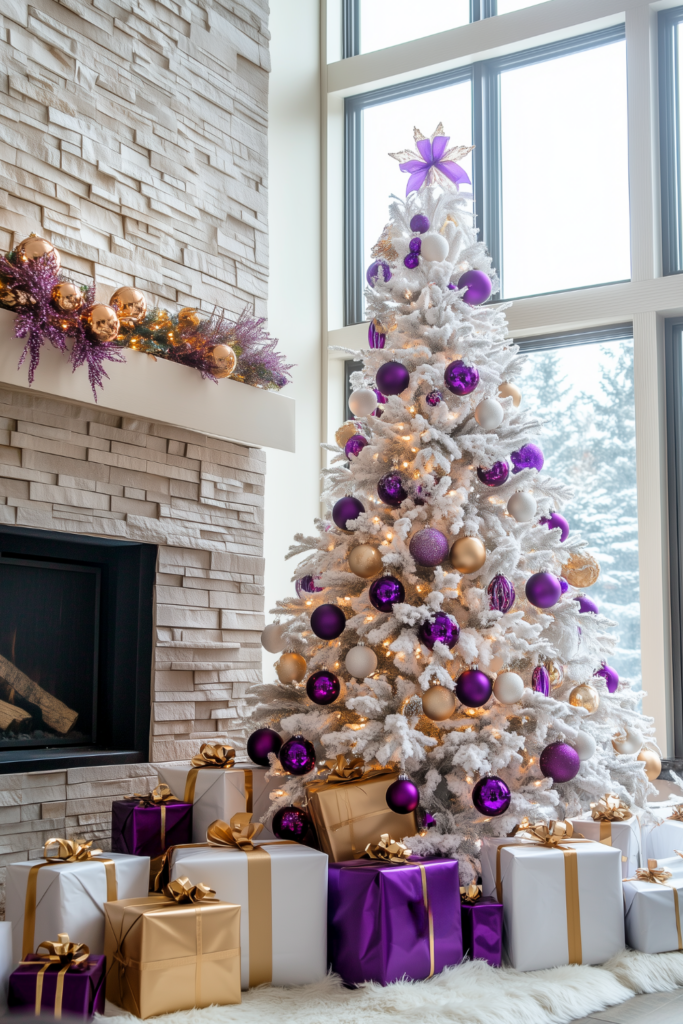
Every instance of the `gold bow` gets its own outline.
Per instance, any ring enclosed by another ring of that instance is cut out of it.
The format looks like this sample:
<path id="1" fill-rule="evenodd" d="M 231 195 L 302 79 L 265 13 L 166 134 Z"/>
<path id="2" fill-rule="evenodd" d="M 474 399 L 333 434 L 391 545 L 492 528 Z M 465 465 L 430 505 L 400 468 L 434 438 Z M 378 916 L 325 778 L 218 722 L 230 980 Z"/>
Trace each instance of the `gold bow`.
<path id="1" fill-rule="evenodd" d="M 529 819 L 525 817 L 519 824 L 515 826 L 509 835 L 512 837 L 516 836 L 533 840 L 536 844 L 553 848 L 572 838 L 583 838 L 579 832 L 575 833 L 571 821 L 562 821 L 538 822 L 533 825 L 530 824 Z"/>
<path id="2" fill-rule="evenodd" d="M 73 965 L 84 965 L 90 953 L 89 947 L 82 943 L 75 943 L 71 942 L 67 933 L 58 933 L 58 942 L 44 941 L 39 943 L 35 954 L 40 956 L 42 960 L 47 960 L 51 962 L 59 962 L 62 967 Z M 39 954 L 38 951 L 42 948 L 48 949 L 48 954 Z"/>
<path id="3" fill-rule="evenodd" d="M 199 754 L 193 757 L 191 763 L 192 767 L 197 768 L 231 768 L 234 764 L 236 757 L 235 751 L 232 747 L 221 744 L 212 745 L 214 744 L 202 743 Z"/>
<path id="4" fill-rule="evenodd" d="M 379 843 L 375 845 L 368 843 L 365 849 L 364 856 L 391 864 L 406 864 L 411 855 L 411 851 L 403 842 L 394 840 L 387 833 L 381 835 Z"/>
<path id="5" fill-rule="evenodd" d="M 162 892 L 170 899 L 179 904 L 198 903 L 203 901 L 212 902 L 217 901 L 216 896 L 216 892 L 203 883 L 193 884 L 188 877 L 183 876 L 165 885 Z"/>
<path id="6" fill-rule="evenodd" d="M 124 799 L 131 800 L 138 799 L 140 802 L 139 806 L 145 806 L 149 807 L 160 806 L 173 802 L 173 801 L 180 802 L 173 794 L 166 783 L 161 783 L 148 794 L 134 794 Z"/>
<path id="7" fill-rule="evenodd" d="M 362 778 L 365 772 L 365 768 L 364 759 L 360 757 L 347 760 L 343 754 L 339 754 L 335 760 L 329 760 L 324 763 L 329 772 L 325 782 L 332 783 L 347 782 Z"/>
<path id="8" fill-rule="evenodd" d="M 597 802 L 590 805 L 593 820 L 605 822 L 629 820 L 633 816 L 627 805 L 622 802 L 619 797 L 614 794 L 606 794 Z"/>
<path id="9" fill-rule="evenodd" d="M 683 821 L 683 804 L 677 806 L 667 820 Z"/>
<path id="10" fill-rule="evenodd" d="M 482 887 L 471 881 L 467 888 L 460 887 L 461 902 L 467 904 L 475 904 L 482 896 Z"/>
<path id="11" fill-rule="evenodd" d="M 57 837 L 51 837 L 44 844 L 43 856 L 46 861 L 67 863 L 72 862 L 89 860 L 97 857 L 104 852 L 100 849 L 91 849 L 92 841 L 85 842 Z M 56 854 L 49 854 L 48 849 L 56 844 L 58 849 Z"/>
<path id="12" fill-rule="evenodd" d="M 262 823 L 251 823 L 252 813 L 241 812 L 232 816 L 229 824 L 222 820 L 218 819 L 211 823 L 207 830 L 207 842 L 212 846 L 219 846 L 236 848 L 246 852 L 256 849 L 253 842 L 263 829 Z"/>

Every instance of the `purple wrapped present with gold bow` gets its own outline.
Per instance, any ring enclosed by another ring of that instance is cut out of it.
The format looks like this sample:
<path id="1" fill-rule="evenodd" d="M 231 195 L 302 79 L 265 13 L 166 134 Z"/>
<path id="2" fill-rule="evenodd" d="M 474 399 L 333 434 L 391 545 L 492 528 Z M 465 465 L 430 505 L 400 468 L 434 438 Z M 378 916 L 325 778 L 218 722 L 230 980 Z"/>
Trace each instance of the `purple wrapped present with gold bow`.
<path id="1" fill-rule="evenodd" d="M 147 795 L 136 794 L 121 800 L 114 801 L 112 805 L 112 851 L 153 858 L 160 857 L 169 847 L 192 842 L 192 804 L 177 800 L 166 784 L 162 783 Z"/>
<path id="2" fill-rule="evenodd" d="M 58 1020 L 64 1014 L 91 1019 L 95 1013 L 104 1013 L 105 993 L 106 959 L 104 955 L 91 956 L 87 945 L 70 942 L 68 934 L 60 932 L 57 942 L 45 941 L 38 946 L 38 952 L 28 954 L 11 975 L 9 980 L 8 1003 L 10 1010 L 45 1016 L 52 1015 Z M 47 953 L 41 954 L 40 949 L 45 949 Z"/>
<path id="3" fill-rule="evenodd" d="M 502 959 L 503 925 L 503 904 L 493 897 L 482 897 L 482 887 L 472 882 L 467 888 L 461 888 L 463 949 L 464 955 L 471 959 L 483 959 L 493 967 L 501 966 Z"/>
<path id="4" fill-rule="evenodd" d="M 328 954 L 332 969 L 351 985 L 372 981 L 385 985 L 405 977 L 415 980 L 426 979 L 461 961 L 463 953 L 462 947 L 458 861 L 450 858 L 409 859 L 410 852 L 404 844 L 395 842 L 384 834 L 377 846 L 368 848 L 364 859 L 334 863 L 329 866 L 328 915 Z"/>

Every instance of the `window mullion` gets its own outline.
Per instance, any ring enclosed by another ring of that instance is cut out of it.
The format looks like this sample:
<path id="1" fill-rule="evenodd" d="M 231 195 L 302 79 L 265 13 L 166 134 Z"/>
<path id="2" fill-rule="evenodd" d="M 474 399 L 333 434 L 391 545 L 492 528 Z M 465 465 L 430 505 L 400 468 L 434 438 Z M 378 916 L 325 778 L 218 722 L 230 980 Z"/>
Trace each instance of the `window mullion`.
<path id="1" fill-rule="evenodd" d="M 360 54 L 360 0 L 343 0 L 342 15 L 342 51 L 344 59 Z"/>
<path id="2" fill-rule="evenodd" d="M 679 273 L 683 267 L 683 257 L 681 241 L 681 187 L 680 162 L 678 46 L 677 41 L 679 20 L 670 16 L 668 12 L 662 12 L 659 17 L 660 133 L 661 157 L 661 197 L 663 273 L 668 274 Z"/>
<path id="3" fill-rule="evenodd" d="M 345 234 L 344 255 L 344 321 L 346 325 L 358 323 L 363 320 L 363 279 L 361 271 L 363 266 L 363 144 L 362 125 L 363 111 L 347 101 L 345 115 L 344 230 Z"/>
<path id="4" fill-rule="evenodd" d="M 482 62 L 474 65 L 474 109 L 475 175 L 474 188 L 477 222 L 480 232 L 479 237 L 486 245 L 494 266 L 502 280 L 502 172 L 500 106 L 500 76 L 496 66 L 489 62 Z"/>

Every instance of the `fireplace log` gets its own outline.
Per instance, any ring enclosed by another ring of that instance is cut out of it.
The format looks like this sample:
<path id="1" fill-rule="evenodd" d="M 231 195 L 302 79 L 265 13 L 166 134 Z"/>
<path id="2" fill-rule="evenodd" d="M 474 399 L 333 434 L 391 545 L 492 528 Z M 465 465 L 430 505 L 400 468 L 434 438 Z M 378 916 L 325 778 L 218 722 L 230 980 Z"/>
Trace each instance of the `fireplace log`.
<path id="1" fill-rule="evenodd" d="M 72 729 L 78 717 L 78 713 L 70 709 L 61 701 L 50 694 L 39 685 L 28 677 L 11 662 L 0 654 L 0 678 L 13 688 L 19 696 L 29 703 L 35 705 L 40 710 L 45 725 L 61 734 L 66 734 Z"/>
<path id="2" fill-rule="evenodd" d="M 11 728 L 18 727 L 27 719 L 31 719 L 31 713 L 15 705 L 0 700 L 0 730 L 6 730 Z"/>

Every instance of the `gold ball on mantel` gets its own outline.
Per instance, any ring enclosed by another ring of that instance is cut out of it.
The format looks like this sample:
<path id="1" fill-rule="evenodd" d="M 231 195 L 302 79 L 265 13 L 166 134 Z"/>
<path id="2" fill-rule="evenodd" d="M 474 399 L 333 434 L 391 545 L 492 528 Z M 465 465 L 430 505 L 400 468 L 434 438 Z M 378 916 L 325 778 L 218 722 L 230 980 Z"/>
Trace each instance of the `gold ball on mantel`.
<path id="1" fill-rule="evenodd" d="M 18 289 L 12 289 L 5 278 L 0 277 L 0 304 L 5 308 L 12 310 L 26 308 L 35 305 L 35 299 L 26 292 Z"/>
<path id="2" fill-rule="evenodd" d="M 644 762 L 646 775 L 649 781 L 653 782 L 660 776 L 662 769 L 662 763 L 660 758 L 656 751 L 643 747 L 635 760 Z"/>
<path id="3" fill-rule="evenodd" d="M 589 587 L 595 583 L 599 577 L 600 567 L 596 559 L 587 552 L 575 552 L 564 565 L 560 574 L 571 586 L 581 589 Z"/>
<path id="4" fill-rule="evenodd" d="M 339 427 L 335 434 L 335 440 L 338 446 L 343 449 L 351 436 L 355 435 L 358 431 L 358 425 L 353 421 L 348 421 Z"/>
<path id="5" fill-rule="evenodd" d="M 430 687 L 422 696 L 422 706 L 424 714 L 432 721 L 442 721 L 451 717 L 456 707 L 456 700 L 452 691 L 446 687 L 437 684 Z"/>
<path id="6" fill-rule="evenodd" d="M 111 306 L 104 304 L 94 304 L 87 314 L 87 330 L 92 339 L 101 344 L 109 343 L 115 340 L 119 333 L 120 323 L 115 311 Z"/>
<path id="7" fill-rule="evenodd" d="M 20 242 L 15 251 L 18 257 L 24 262 L 31 260 L 37 259 L 49 253 L 53 254 L 57 270 L 61 264 L 59 253 L 55 247 L 47 240 L 32 233 L 29 237 Z"/>
<path id="8" fill-rule="evenodd" d="M 575 707 L 581 707 L 591 714 L 598 710 L 600 703 L 600 698 L 598 692 L 589 684 L 585 683 L 577 686 L 572 690 L 569 696 L 569 703 Z"/>
<path id="9" fill-rule="evenodd" d="M 147 312 L 147 301 L 143 292 L 133 286 L 124 286 L 117 289 L 111 297 L 110 302 L 111 306 L 116 312 L 122 324 L 126 327 L 132 328 L 144 320 Z"/>
<path id="10" fill-rule="evenodd" d="M 72 282 L 61 282 L 53 287 L 51 295 L 51 300 L 56 309 L 62 312 L 76 312 L 83 306 L 84 297 L 81 288 Z"/>
<path id="11" fill-rule="evenodd" d="M 284 684 L 296 682 L 300 682 L 305 676 L 307 669 L 307 664 L 305 659 L 302 655 L 293 652 L 289 652 L 282 655 L 276 665 L 276 671 L 280 682 Z"/>
<path id="12" fill-rule="evenodd" d="M 371 544 L 366 543 L 355 547 L 348 553 L 348 561 L 349 569 L 356 575 L 363 579 L 368 579 L 378 574 L 383 568 L 382 558 L 378 548 Z"/>
<path id="13" fill-rule="evenodd" d="M 471 574 L 482 568 L 486 560 L 486 549 L 482 541 L 476 537 L 462 537 L 453 544 L 450 554 L 450 560 L 453 568 L 464 574 Z"/>
<path id="14" fill-rule="evenodd" d="M 519 407 L 522 396 L 520 389 L 515 385 L 509 382 L 504 382 L 499 386 L 498 391 L 499 397 L 504 398 L 511 397 L 515 408 Z"/>
<path id="15" fill-rule="evenodd" d="M 235 369 L 237 360 L 234 350 L 228 344 L 220 344 L 213 347 L 211 352 L 212 372 L 214 376 L 220 379 L 226 378 L 231 376 Z"/>

